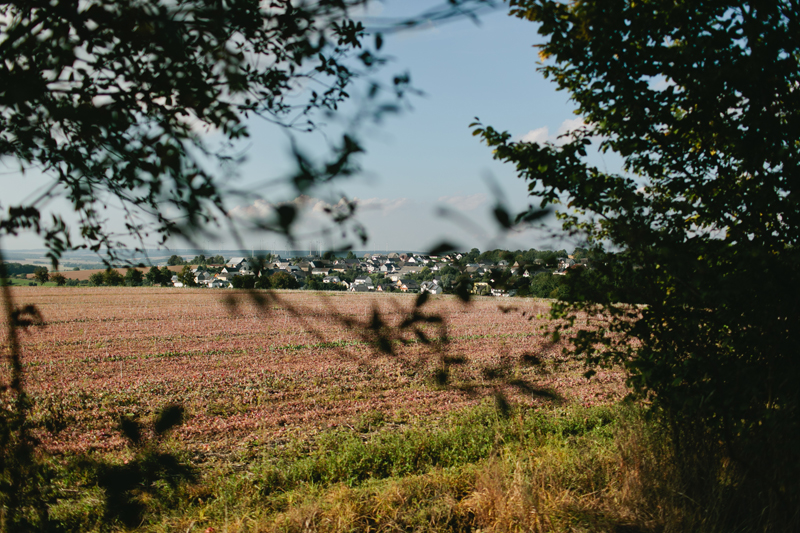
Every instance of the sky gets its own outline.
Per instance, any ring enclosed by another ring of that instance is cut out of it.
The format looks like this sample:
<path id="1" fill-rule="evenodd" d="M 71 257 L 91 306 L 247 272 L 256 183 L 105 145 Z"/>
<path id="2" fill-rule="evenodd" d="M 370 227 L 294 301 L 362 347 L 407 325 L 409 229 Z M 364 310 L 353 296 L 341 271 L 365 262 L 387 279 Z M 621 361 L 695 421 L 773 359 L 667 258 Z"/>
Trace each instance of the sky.
<path id="1" fill-rule="evenodd" d="M 234 221 L 268 213 L 273 205 L 288 200 L 303 207 L 296 248 L 336 248 L 351 244 L 357 249 L 424 251 L 445 240 L 465 250 L 470 248 L 555 249 L 580 245 L 550 228 L 499 237 L 491 212 L 498 200 L 515 213 L 538 201 L 527 196 L 527 184 L 516 176 L 513 168 L 493 160 L 491 150 L 474 137 L 469 126 L 478 117 L 483 124 L 510 132 L 514 139 L 553 141 L 561 133 L 581 124 L 566 93 L 555 91 L 555 85 L 537 72 L 538 58 L 534 45 L 541 41 L 534 24 L 511 17 L 502 9 L 482 14 L 479 21 L 459 20 L 385 35 L 382 52 L 391 59 L 378 75 L 388 79 L 396 73 L 409 72 L 413 86 L 423 94 L 410 96 L 404 111 L 357 131 L 366 153 L 358 158 L 363 172 L 331 187 L 309 191 L 308 196 L 295 200 L 285 187 L 266 188 L 262 185 L 287 175 L 291 170 L 290 144 L 285 132 L 263 122 L 249 123 L 251 135 L 244 150 L 246 160 L 230 178 L 238 189 L 259 191 L 261 199 L 246 198 L 227 204 Z M 369 240 L 364 246 L 350 233 L 326 232 L 322 207 L 336 203 L 343 195 L 357 203 L 357 219 L 366 230 Z M 368 26 L 423 12 L 436 2 L 417 0 L 389 0 L 374 4 L 363 16 Z M 2 196 L 4 206 L 30 196 L 48 180 L 29 172 L 23 177 L 7 171 L 3 180 L 11 185 Z M 334 117 L 316 133 L 298 137 L 299 146 L 310 155 L 319 154 L 341 128 Z M 246 248 L 269 251 L 289 248 L 287 242 L 276 234 L 241 232 Z M 236 249 L 225 228 L 211 230 L 216 234 L 197 243 L 210 249 Z M 27 236 L 3 241 L 8 249 L 42 247 Z M 354 101 L 343 109 L 347 114 L 359 100 L 356 86 Z M 169 247 L 188 247 L 185 241 L 170 241 Z M 115 223 L 113 212 L 108 215 L 111 224 Z M 64 207 L 56 202 L 54 211 Z"/>

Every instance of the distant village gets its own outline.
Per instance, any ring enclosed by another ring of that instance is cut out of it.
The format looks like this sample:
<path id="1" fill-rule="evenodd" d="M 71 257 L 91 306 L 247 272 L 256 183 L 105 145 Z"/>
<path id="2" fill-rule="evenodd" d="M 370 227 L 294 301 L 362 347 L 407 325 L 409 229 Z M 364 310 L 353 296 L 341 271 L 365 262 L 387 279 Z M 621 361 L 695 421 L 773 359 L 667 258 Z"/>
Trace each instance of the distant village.
<path id="1" fill-rule="evenodd" d="M 572 269 L 587 269 L 592 267 L 586 250 L 578 249 L 573 253 L 530 250 L 526 252 L 513 252 L 498 250 L 482 253 L 475 248 L 471 252 L 436 255 L 408 253 L 368 254 L 357 258 L 352 252 L 346 257 L 337 257 L 329 253 L 322 256 L 295 257 L 285 259 L 278 255 L 269 255 L 265 258 L 234 257 L 219 265 L 210 260 L 220 260 L 222 256 L 212 258 L 196 257 L 180 272 L 173 275 L 167 284 L 177 287 L 189 286 L 215 288 L 270 288 L 324 290 L 362 292 L 394 292 L 439 294 L 467 290 L 473 294 L 503 297 L 514 296 L 550 296 L 558 288 L 559 280 L 555 277 L 564 275 Z M 169 265 L 181 264 L 183 258 L 172 256 Z"/>

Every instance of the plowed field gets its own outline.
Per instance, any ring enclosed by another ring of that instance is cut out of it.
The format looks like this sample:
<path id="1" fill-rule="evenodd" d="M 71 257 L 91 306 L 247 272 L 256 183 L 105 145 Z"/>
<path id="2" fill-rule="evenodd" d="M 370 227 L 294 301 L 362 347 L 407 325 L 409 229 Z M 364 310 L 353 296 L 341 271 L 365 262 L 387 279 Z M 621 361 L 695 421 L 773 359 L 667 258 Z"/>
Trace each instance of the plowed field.
<path id="1" fill-rule="evenodd" d="M 182 446 L 200 454 L 226 453 L 253 446 L 278 445 L 292 437 L 357 423 L 366 414 L 379 412 L 390 423 L 401 423 L 417 417 L 429 417 L 478 403 L 488 396 L 503 397 L 513 405 L 555 403 L 587 405 L 617 399 L 625 392 L 621 373 L 603 371 L 587 382 L 580 364 L 562 358 L 561 346 L 550 344 L 540 333 L 548 303 L 532 299 L 478 298 L 467 305 L 450 296 L 433 297 L 419 309 L 414 321 L 415 295 L 288 292 L 260 293 L 256 299 L 246 292 L 155 288 L 14 288 L 16 305 L 35 304 L 45 323 L 21 333 L 27 390 L 34 400 L 33 418 L 44 446 L 52 452 L 122 449 L 124 442 L 115 427 L 121 415 L 146 419 L 167 402 L 180 402 L 186 409 L 186 422 L 173 434 Z"/>

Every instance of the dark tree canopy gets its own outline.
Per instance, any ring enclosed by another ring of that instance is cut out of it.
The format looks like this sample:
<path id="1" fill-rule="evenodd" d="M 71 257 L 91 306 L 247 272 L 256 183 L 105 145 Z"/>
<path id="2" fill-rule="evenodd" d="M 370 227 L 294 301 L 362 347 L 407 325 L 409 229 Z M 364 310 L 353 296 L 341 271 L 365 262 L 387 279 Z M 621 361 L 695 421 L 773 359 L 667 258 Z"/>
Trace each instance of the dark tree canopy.
<path id="1" fill-rule="evenodd" d="M 634 388 L 676 419 L 702 424 L 731 455 L 754 469 L 759 464 L 792 480 L 792 499 L 800 494 L 796 481 L 800 468 L 800 357 L 800 303 L 793 290 L 800 285 L 800 39 L 800 10 L 794 1 L 740 2 L 669 2 L 512 0 L 511 14 L 539 24 L 541 71 L 570 94 L 586 124 L 558 144 L 515 142 L 510 135 L 476 123 L 475 130 L 495 151 L 496 157 L 515 165 L 541 203 L 569 206 L 561 214 L 566 229 L 583 235 L 592 245 L 618 252 L 605 258 L 591 284 L 582 284 L 583 276 L 572 277 L 569 301 L 555 309 L 570 325 L 577 313 L 605 311 L 612 321 L 577 333 L 575 350 L 593 363 L 625 365 Z M 624 169 L 614 174 L 591 164 L 591 149 L 615 152 L 624 159 Z M 637 275 L 629 288 L 645 307 L 619 305 L 620 293 L 612 282 L 624 272 Z"/>
<path id="2" fill-rule="evenodd" d="M 117 0 L 100 0 L 95 2 L 18 0 L 4 3 L 0 51 L 0 159 L 17 163 L 23 169 L 37 169 L 52 177 L 52 188 L 29 203 L 10 206 L 0 219 L 0 230 L 12 234 L 31 228 L 43 236 L 54 260 L 71 245 L 70 234 L 60 216 L 46 222 L 40 210 L 53 195 L 65 196 L 79 217 L 81 241 L 97 251 L 112 250 L 123 244 L 108 229 L 101 207 L 110 203 L 122 205 L 127 233 L 142 237 L 151 232 L 163 236 L 191 233 L 225 212 L 223 197 L 228 190 L 217 178 L 219 168 L 235 161 L 234 141 L 248 135 L 246 120 L 255 116 L 297 130 L 314 129 L 313 109 L 335 109 L 348 96 L 346 88 L 354 77 L 382 62 L 364 46 L 364 27 L 350 17 L 350 10 L 367 0 L 270 1 L 235 0 L 231 2 L 197 0 L 124 2 Z M 327 179 L 349 171 L 348 156 L 361 150 L 351 138 L 343 139 L 334 162 L 318 176 L 308 167 L 295 179 L 298 190 L 308 187 L 316 178 Z M 216 131 L 224 141 L 214 146 L 202 132 Z M 294 218 L 285 212 L 273 229 L 280 229 Z M 408 80 L 398 77 L 395 83 L 398 94 Z M 306 92 L 296 90 L 301 83 L 311 88 Z"/>
<path id="3" fill-rule="evenodd" d="M 34 271 L 33 275 L 36 280 L 40 283 L 44 284 L 49 280 L 50 276 L 47 267 L 37 267 Z"/>

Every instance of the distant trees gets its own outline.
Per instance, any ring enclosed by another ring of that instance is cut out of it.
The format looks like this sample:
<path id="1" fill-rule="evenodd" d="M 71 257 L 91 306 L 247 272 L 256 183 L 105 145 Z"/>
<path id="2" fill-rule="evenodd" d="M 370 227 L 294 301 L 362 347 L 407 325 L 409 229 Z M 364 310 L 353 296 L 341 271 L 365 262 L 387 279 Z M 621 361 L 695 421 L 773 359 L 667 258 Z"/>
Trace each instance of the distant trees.
<path id="1" fill-rule="evenodd" d="M 126 273 L 124 277 L 124 282 L 126 286 L 141 286 L 143 281 L 144 275 L 140 270 L 133 268 L 129 268 Z"/>
<path id="2" fill-rule="evenodd" d="M 160 284 L 161 282 L 161 274 L 159 269 L 155 266 L 151 266 L 150 270 L 145 274 L 145 278 L 147 282 L 153 285 Z"/>
<path id="3" fill-rule="evenodd" d="M 270 281 L 272 288 L 279 289 L 295 289 L 299 287 L 298 281 L 290 274 L 286 272 L 276 272 L 270 276 Z"/>
<path id="4" fill-rule="evenodd" d="M 323 281 L 324 277 L 322 276 L 309 276 L 306 281 L 306 289 L 312 290 L 335 291 L 346 291 L 347 287 L 340 283 L 326 283 Z"/>
<path id="5" fill-rule="evenodd" d="M 195 279 L 195 275 L 192 271 L 189 265 L 184 265 L 183 269 L 177 274 L 178 280 L 185 287 L 194 287 L 199 286 Z"/>
<path id="6" fill-rule="evenodd" d="M 49 273 L 47 267 L 37 267 L 33 273 L 34 279 L 38 282 L 42 284 L 46 283 L 49 279 Z"/>
<path id="7" fill-rule="evenodd" d="M 561 285 L 561 281 L 563 280 L 563 276 L 558 276 L 548 272 L 543 272 L 532 276 L 530 283 L 529 295 L 531 296 L 543 298 L 558 298 L 559 294 L 558 290 Z"/>
<path id="8" fill-rule="evenodd" d="M 160 272 L 161 277 L 160 279 L 162 284 L 171 284 L 172 276 L 173 278 L 173 273 L 168 267 L 164 266 L 165 267 L 161 267 Z"/>
<path id="9" fill-rule="evenodd" d="M 35 272 L 36 268 L 41 268 L 34 265 L 27 264 L 23 264 L 12 262 L 2 262 L 2 268 L 5 272 L 4 276 L 9 276 L 7 277 L 22 275 L 31 274 Z"/>
<path id="10" fill-rule="evenodd" d="M 51 274 L 50 277 L 50 281 L 54 282 L 56 285 L 60 287 L 65 285 L 67 281 L 66 277 L 62 274 L 58 272 Z"/>
<path id="11" fill-rule="evenodd" d="M 109 267 L 104 271 L 103 276 L 103 283 L 107 286 L 118 286 L 123 285 L 124 281 L 124 277 L 116 270 Z"/>
<path id="12" fill-rule="evenodd" d="M 181 257 L 177 255 L 173 254 L 174 255 L 171 255 L 167 262 L 168 267 L 169 266 L 177 266 L 184 265 L 186 264 L 185 260 Z"/>
<path id="13" fill-rule="evenodd" d="M 119 286 L 125 284 L 125 277 L 116 270 L 109 267 L 104 272 L 96 272 L 90 275 L 89 280 L 89 284 L 93 286 Z"/>
<path id="14" fill-rule="evenodd" d="M 223 255 L 218 255 L 207 257 L 203 254 L 198 254 L 188 262 L 188 264 L 201 266 L 212 265 L 224 265 L 226 261 Z M 174 264 L 179 265 L 179 262 Z M 177 256 L 171 256 L 174 257 L 179 257 Z"/>
<path id="15" fill-rule="evenodd" d="M 249 276 L 234 276 L 230 281 L 233 288 L 238 289 L 251 289 L 255 288 L 257 280 L 256 276 L 247 275 Z"/>

